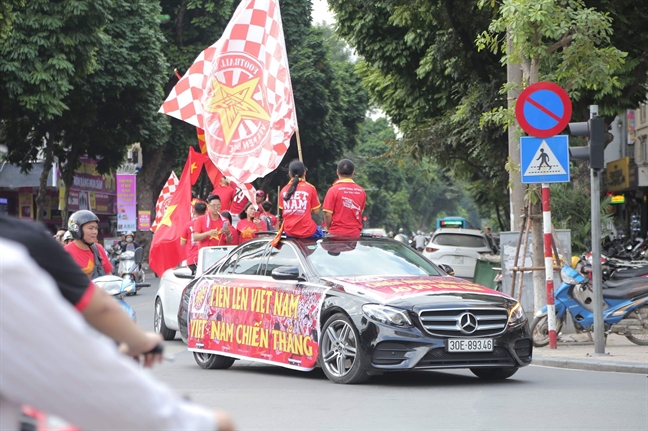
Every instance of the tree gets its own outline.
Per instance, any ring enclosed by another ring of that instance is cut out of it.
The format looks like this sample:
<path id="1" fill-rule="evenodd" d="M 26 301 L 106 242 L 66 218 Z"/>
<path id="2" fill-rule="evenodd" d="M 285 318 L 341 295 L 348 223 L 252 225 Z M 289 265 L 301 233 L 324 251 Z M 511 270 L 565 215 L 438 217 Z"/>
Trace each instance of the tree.
<path id="1" fill-rule="evenodd" d="M 14 9 L 12 29 L 4 40 L 0 40 L 0 71 L 4 75 L 0 87 L 0 113 L 1 125 L 8 148 L 7 160 L 21 167 L 22 171 L 29 171 L 40 152 L 44 155 L 44 166 L 37 198 L 37 218 L 41 220 L 47 178 L 54 160 L 55 152 L 65 134 L 59 123 L 59 118 L 71 108 L 66 99 L 74 88 L 81 83 L 96 67 L 96 47 L 100 45 L 102 37 L 101 31 L 108 17 L 106 11 L 111 3 L 107 0 L 68 0 L 57 2 L 50 2 L 46 0 L 34 0 Z"/>

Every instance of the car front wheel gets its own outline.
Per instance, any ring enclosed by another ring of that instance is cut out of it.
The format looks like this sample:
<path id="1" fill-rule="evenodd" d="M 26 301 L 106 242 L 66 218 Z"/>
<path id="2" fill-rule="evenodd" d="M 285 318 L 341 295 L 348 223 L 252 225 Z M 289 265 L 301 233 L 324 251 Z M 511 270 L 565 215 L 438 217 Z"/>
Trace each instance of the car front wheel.
<path id="1" fill-rule="evenodd" d="M 155 304 L 154 325 L 155 332 L 161 334 L 164 340 L 173 340 L 175 337 L 176 331 L 169 329 L 166 325 L 164 321 L 164 313 L 162 304 L 160 299 L 158 297 Z"/>
<path id="2" fill-rule="evenodd" d="M 370 378 L 366 371 L 362 368 L 363 358 L 363 354 L 359 344 L 359 337 L 356 329 L 348 317 L 341 312 L 330 317 L 326 322 L 323 328 L 320 346 L 320 363 L 325 374 L 328 379 L 336 383 L 345 384 L 352 384 L 364 382 Z"/>
<path id="3" fill-rule="evenodd" d="M 195 352 L 194 351 L 193 355 L 196 362 L 201 368 L 206 369 L 226 369 L 230 367 L 234 363 L 235 359 L 228 357 L 214 354 Z"/>

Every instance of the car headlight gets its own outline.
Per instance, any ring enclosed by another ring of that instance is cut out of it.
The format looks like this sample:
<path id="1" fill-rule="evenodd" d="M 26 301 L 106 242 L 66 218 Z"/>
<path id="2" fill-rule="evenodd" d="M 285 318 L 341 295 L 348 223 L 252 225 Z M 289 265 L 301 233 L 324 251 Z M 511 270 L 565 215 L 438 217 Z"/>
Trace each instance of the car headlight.
<path id="1" fill-rule="evenodd" d="M 362 306 L 364 315 L 370 319 L 389 325 L 400 327 L 409 327 L 413 326 L 406 312 L 392 307 L 375 304 L 366 304 Z"/>
<path id="2" fill-rule="evenodd" d="M 509 309 L 509 326 L 515 326 L 522 322 L 526 319 L 523 308 L 518 301 L 513 307 Z"/>

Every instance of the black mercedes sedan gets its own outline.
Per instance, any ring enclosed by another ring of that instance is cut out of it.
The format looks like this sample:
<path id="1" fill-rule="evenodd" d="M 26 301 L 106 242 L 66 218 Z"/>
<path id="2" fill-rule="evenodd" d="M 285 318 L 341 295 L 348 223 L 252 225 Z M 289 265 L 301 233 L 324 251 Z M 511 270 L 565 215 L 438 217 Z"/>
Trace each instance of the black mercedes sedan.
<path id="1" fill-rule="evenodd" d="M 238 358 L 306 371 L 320 366 L 331 381 L 338 383 L 357 383 L 365 381 L 372 375 L 403 370 L 419 370 L 468 368 L 478 377 L 486 379 L 505 379 L 515 374 L 519 368 L 532 363 L 532 342 L 526 317 L 519 302 L 504 294 L 447 274 L 416 251 L 399 242 L 386 238 L 362 238 L 358 239 L 328 238 L 320 240 L 282 239 L 276 248 L 270 244 L 272 238 L 260 238 L 241 244 L 184 289 L 178 316 L 180 333 L 202 368 L 228 368 Z"/>

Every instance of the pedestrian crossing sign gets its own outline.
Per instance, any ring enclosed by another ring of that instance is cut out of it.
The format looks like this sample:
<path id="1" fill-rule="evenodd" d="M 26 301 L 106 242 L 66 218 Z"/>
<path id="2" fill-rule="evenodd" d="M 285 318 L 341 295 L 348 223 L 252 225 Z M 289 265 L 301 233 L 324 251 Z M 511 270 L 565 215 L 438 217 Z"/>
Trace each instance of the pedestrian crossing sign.
<path id="1" fill-rule="evenodd" d="M 557 135 L 547 138 L 525 137 L 520 138 L 521 164 L 521 173 L 522 177 L 521 182 L 525 184 L 543 183 L 570 182 L 569 159 L 569 140 L 567 135 Z"/>

